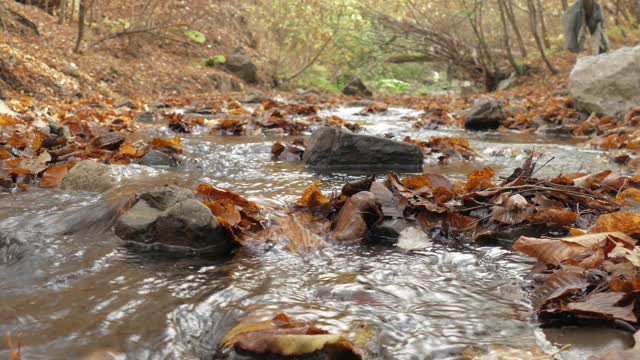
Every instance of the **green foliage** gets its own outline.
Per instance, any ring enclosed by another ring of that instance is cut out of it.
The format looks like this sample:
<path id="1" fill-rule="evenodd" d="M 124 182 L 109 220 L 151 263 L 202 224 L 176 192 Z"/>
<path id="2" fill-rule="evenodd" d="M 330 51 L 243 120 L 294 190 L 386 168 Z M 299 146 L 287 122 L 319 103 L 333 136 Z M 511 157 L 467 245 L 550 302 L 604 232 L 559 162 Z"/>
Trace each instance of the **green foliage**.
<path id="1" fill-rule="evenodd" d="M 225 63 L 226 63 L 226 59 L 224 55 L 218 54 L 220 55 L 216 55 L 209 58 L 205 61 L 205 65 L 209 67 L 216 67 Z"/>
<path id="2" fill-rule="evenodd" d="M 329 73 L 325 67 L 320 65 L 314 65 L 307 71 L 299 77 L 296 80 L 294 84 L 296 87 L 303 88 L 316 88 L 327 91 L 336 93 L 340 91 L 342 87 L 338 81 L 333 81 L 329 75 Z"/>
<path id="3" fill-rule="evenodd" d="M 206 36 L 202 33 L 198 31 L 194 30 L 185 30 L 184 33 L 188 38 L 195 42 L 199 44 L 203 44 L 206 40 Z"/>
<path id="4" fill-rule="evenodd" d="M 381 79 L 374 82 L 375 86 L 382 90 L 402 91 L 406 91 L 411 88 L 411 84 L 408 83 L 401 80 L 395 79 Z"/>

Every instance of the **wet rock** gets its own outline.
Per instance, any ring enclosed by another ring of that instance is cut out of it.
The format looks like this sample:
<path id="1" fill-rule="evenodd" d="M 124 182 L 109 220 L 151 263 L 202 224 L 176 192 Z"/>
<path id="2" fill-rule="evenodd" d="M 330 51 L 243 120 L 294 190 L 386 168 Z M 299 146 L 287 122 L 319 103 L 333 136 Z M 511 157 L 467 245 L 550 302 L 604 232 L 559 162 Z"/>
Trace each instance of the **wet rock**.
<path id="1" fill-rule="evenodd" d="M 153 112 L 145 111 L 146 112 L 141 112 L 136 114 L 133 118 L 133 120 L 137 122 L 150 123 L 155 121 L 155 117 Z"/>
<path id="2" fill-rule="evenodd" d="M 173 167 L 177 166 L 176 160 L 161 151 L 155 150 L 148 151 L 141 159 L 140 162 L 143 165 L 155 167 Z"/>
<path id="3" fill-rule="evenodd" d="M 506 118 L 501 104 L 497 100 L 491 99 L 477 99 L 468 113 L 465 122 L 465 128 L 472 130 L 479 130 L 496 129 L 503 123 Z"/>
<path id="4" fill-rule="evenodd" d="M 376 196 L 372 193 L 365 190 L 354 195 L 347 201 L 338 214 L 336 225 L 334 229 L 334 236 L 336 240 L 345 241 L 350 241 L 363 239 L 371 226 L 378 222 L 383 217 L 376 202 Z"/>
<path id="5" fill-rule="evenodd" d="M 130 242 L 159 250 L 182 253 L 203 253 L 221 255 L 228 254 L 236 245 L 229 234 L 219 223 L 208 207 L 197 201 L 189 190 L 173 186 L 166 186 L 139 195 L 138 199 L 134 206 L 126 212 L 115 223 L 115 234 L 122 239 Z"/>
<path id="6" fill-rule="evenodd" d="M 399 142 L 379 137 L 366 135 L 356 135 L 343 130 L 329 127 L 324 127 L 315 131 L 310 138 L 303 156 L 303 161 L 307 164 L 317 168 L 339 168 L 352 169 L 357 168 L 366 169 L 370 168 L 381 169 L 393 169 L 411 171 L 421 171 L 423 163 L 423 156 L 418 146 L 409 143 Z"/>
<path id="7" fill-rule="evenodd" d="M 398 238 L 399 238 L 402 231 L 411 226 L 411 223 L 403 219 L 394 219 L 392 220 L 386 220 L 379 224 L 374 225 L 371 229 L 367 237 L 367 241 L 377 244 L 390 245 L 394 245 L 398 242 Z"/>
<path id="8" fill-rule="evenodd" d="M 137 109 L 137 106 L 129 99 L 124 99 L 114 106 L 117 108 L 127 107 L 130 109 Z"/>
<path id="9" fill-rule="evenodd" d="M 612 52 L 595 56 L 580 57 L 569 76 L 569 87 L 570 93 L 579 111 L 600 113 L 613 116 L 626 112 L 640 103 L 640 55 L 640 45 L 633 47 L 625 47 Z"/>
<path id="10" fill-rule="evenodd" d="M 110 166 L 91 160 L 84 160 L 79 162 L 65 175 L 60 184 L 60 188 L 64 190 L 86 191 L 101 192 L 105 191 L 111 188 L 116 184 L 116 180 L 112 173 Z"/>
<path id="11" fill-rule="evenodd" d="M 149 107 L 155 109 L 164 109 L 169 108 L 169 105 L 165 104 L 166 103 L 159 102 L 155 101 L 157 102 L 152 102 L 148 104 Z"/>
<path id="12" fill-rule="evenodd" d="M 510 76 L 506 79 L 500 81 L 498 85 L 497 90 L 502 91 L 515 87 L 518 83 L 518 78 L 516 73 L 512 72 Z"/>
<path id="13" fill-rule="evenodd" d="M 17 114 L 12 110 L 1 100 L 0 101 L 0 115 L 5 115 L 16 116 Z"/>
<path id="14" fill-rule="evenodd" d="M 257 84 L 257 66 L 255 65 L 242 47 L 238 47 L 228 56 L 226 57 L 226 61 L 222 67 L 234 74 L 246 82 L 250 84 Z"/>
<path id="15" fill-rule="evenodd" d="M 544 125 L 539 127 L 536 131 L 537 134 L 541 134 L 545 136 L 572 136 L 573 134 L 573 128 L 569 127 L 561 126 L 554 126 Z"/>
<path id="16" fill-rule="evenodd" d="M 258 104 L 265 100 L 269 100 L 268 99 L 265 95 L 265 94 L 260 91 L 254 91 L 252 92 L 246 93 L 241 96 L 239 100 L 241 103 L 252 104 Z"/>
<path id="17" fill-rule="evenodd" d="M 345 82 L 346 84 L 342 90 L 343 95 L 356 96 L 364 96 L 368 97 L 372 96 L 372 92 L 367 88 L 363 81 L 359 78 L 349 76 Z"/>

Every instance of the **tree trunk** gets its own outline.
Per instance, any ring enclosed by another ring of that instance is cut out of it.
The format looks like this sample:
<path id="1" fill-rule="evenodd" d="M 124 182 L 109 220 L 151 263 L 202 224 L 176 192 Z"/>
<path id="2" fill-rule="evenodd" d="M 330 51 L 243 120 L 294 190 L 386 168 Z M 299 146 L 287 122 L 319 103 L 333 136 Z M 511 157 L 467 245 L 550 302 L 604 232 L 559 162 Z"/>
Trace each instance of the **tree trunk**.
<path id="1" fill-rule="evenodd" d="M 557 74 L 558 70 L 554 67 L 546 56 L 544 47 L 537 28 L 536 8 L 535 5 L 534 0 L 528 0 L 527 2 L 529 13 L 529 17 L 530 29 L 534 37 L 537 46 L 541 56 L 548 68 L 553 74 Z"/>
<path id="2" fill-rule="evenodd" d="M 74 50 L 75 53 L 79 53 L 81 45 L 84 35 L 85 26 L 84 22 L 85 18 L 85 0 L 79 0 L 78 21 L 78 31 L 76 43 Z"/>
<path id="3" fill-rule="evenodd" d="M 540 20 L 540 21 L 543 43 L 546 49 L 550 48 L 550 44 L 546 27 L 544 15 L 544 10 L 542 2 L 542 0 L 537 0 L 538 9 Z"/>
<path id="4" fill-rule="evenodd" d="M 59 12 L 59 19 L 58 23 L 60 24 L 64 24 L 65 21 L 67 2 L 66 0 L 62 0 L 60 3 Z"/>
<path id="5" fill-rule="evenodd" d="M 74 21 L 73 20 L 75 13 L 76 4 L 76 0 L 71 0 L 71 12 L 69 16 L 70 21 Z"/>
<path id="6" fill-rule="evenodd" d="M 520 68 L 514 58 L 511 49 L 507 21 L 505 16 L 505 12 L 504 8 L 505 8 L 504 0 L 498 0 L 498 4 L 499 8 L 501 22 L 503 27 L 504 39 L 503 37 L 504 45 L 505 49 L 507 52 L 508 59 L 515 72 L 522 76 Z"/>
<path id="7" fill-rule="evenodd" d="M 506 1 L 506 6 L 505 8 L 507 17 L 512 26 L 513 30 L 516 35 L 516 40 L 517 40 L 520 52 L 522 58 L 526 58 L 528 54 L 527 53 L 523 38 L 520 31 L 513 11 L 512 0 Z"/>
<path id="8" fill-rule="evenodd" d="M 563 11 L 564 12 L 566 12 L 568 9 L 568 1 L 566 0 L 561 0 Z"/>

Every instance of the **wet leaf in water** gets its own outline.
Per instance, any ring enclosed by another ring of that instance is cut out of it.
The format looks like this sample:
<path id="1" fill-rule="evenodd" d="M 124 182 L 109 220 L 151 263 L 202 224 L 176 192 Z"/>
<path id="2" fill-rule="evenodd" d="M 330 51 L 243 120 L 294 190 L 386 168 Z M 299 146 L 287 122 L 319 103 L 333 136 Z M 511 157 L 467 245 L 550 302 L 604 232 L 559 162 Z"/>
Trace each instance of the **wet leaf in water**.
<path id="1" fill-rule="evenodd" d="M 375 200 L 376 198 L 374 194 L 370 192 L 363 191 L 354 195 L 347 201 L 338 214 L 333 235 L 337 240 L 346 241 L 361 240 L 372 225 L 382 220 L 383 216 Z"/>
<path id="2" fill-rule="evenodd" d="M 287 248 L 294 253 L 298 253 L 310 249 L 321 248 L 325 246 L 326 242 L 320 237 L 301 225 L 292 215 L 289 215 L 282 219 L 282 228 L 284 235 L 288 238 Z"/>
<path id="3" fill-rule="evenodd" d="M 462 360 L 552 360 L 555 358 L 547 354 L 540 348 L 536 347 L 529 349 L 518 349 L 503 345 L 494 344 L 496 345 L 489 345 L 485 348 L 481 348 L 476 346 L 465 348 L 462 353 Z"/>
<path id="4" fill-rule="evenodd" d="M 531 297 L 534 308 L 539 309 L 546 303 L 549 301 L 573 292 L 582 290 L 588 286 L 589 284 L 583 272 L 567 270 L 561 270 L 555 272 L 544 281 L 543 285 L 538 288 L 533 292 Z"/>
<path id="5" fill-rule="evenodd" d="M 6 334 L 6 338 L 7 344 L 9 351 L 9 360 L 21 360 L 21 334 L 16 335 L 16 343 L 14 346 L 11 333 L 7 332 Z"/>
<path id="6" fill-rule="evenodd" d="M 314 209 L 312 208 L 322 207 L 330 203 L 330 199 L 323 195 L 321 191 L 318 187 L 321 181 L 316 181 L 305 188 L 302 197 L 297 201 L 296 205 L 300 207 Z"/>
<path id="7" fill-rule="evenodd" d="M 290 319 L 285 314 L 279 314 L 270 321 L 240 324 L 227 333 L 222 340 L 222 349 L 228 349 L 233 348 L 255 354 L 268 355 L 297 356 L 319 352 L 324 353 L 326 360 L 337 360 L 364 359 L 364 353 L 352 343 L 339 334 L 333 334 L 307 323 Z"/>
<path id="8" fill-rule="evenodd" d="M 231 226 L 236 226 L 242 220 L 241 215 L 233 201 L 229 199 L 221 199 L 216 201 L 203 201 L 202 203 L 207 206 L 218 219 L 218 220 L 223 222 Z"/>
<path id="9" fill-rule="evenodd" d="M 600 265 L 596 260 L 600 259 L 604 262 L 604 248 L 608 240 L 619 242 L 625 242 L 631 244 L 635 244 L 635 240 L 622 233 L 616 232 L 611 233 L 606 233 L 590 234 L 572 237 L 562 238 L 553 238 L 545 237 L 541 238 L 521 237 L 513 244 L 513 248 L 526 254 L 552 264 L 559 265 L 570 260 L 577 265 L 589 268 Z M 597 258 L 589 258 L 592 256 L 597 256 Z M 598 250 L 602 251 L 601 257 Z"/>
<path id="10" fill-rule="evenodd" d="M 182 146 L 180 138 L 177 134 L 175 137 L 168 139 L 153 138 L 149 143 L 149 146 L 154 149 L 171 153 L 182 153 Z"/>
<path id="11" fill-rule="evenodd" d="M 69 169 L 69 164 L 64 164 L 62 165 L 57 165 L 47 168 L 44 172 L 40 182 L 40 187 L 47 188 L 51 188 L 59 186 L 64 176 L 68 173 Z"/>
<path id="12" fill-rule="evenodd" d="M 637 320 L 634 310 L 635 301 L 634 301 L 621 307 L 618 303 L 627 295 L 625 293 L 613 292 L 607 292 L 603 293 L 594 293 L 589 295 L 581 302 L 572 302 L 567 304 L 566 307 L 574 313 L 579 312 L 589 313 L 590 317 L 600 317 L 600 316 L 611 319 L 619 319 L 634 323 L 638 321 Z"/>
<path id="13" fill-rule="evenodd" d="M 250 201 L 238 194 L 229 190 L 222 189 L 209 184 L 200 184 L 194 192 L 197 198 L 206 205 L 208 203 L 215 203 L 214 208 L 226 217 L 233 222 L 235 219 L 235 215 L 232 210 L 236 207 L 240 208 L 241 214 L 253 223 L 258 223 L 261 221 L 260 210 L 256 203 L 252 201 Z M 229 205 L 233 204 L 233 207 L 228 207 L 224 204 L 224 211 L 221 204 L 223 200 L 228 201 L 223 203 Z"/>

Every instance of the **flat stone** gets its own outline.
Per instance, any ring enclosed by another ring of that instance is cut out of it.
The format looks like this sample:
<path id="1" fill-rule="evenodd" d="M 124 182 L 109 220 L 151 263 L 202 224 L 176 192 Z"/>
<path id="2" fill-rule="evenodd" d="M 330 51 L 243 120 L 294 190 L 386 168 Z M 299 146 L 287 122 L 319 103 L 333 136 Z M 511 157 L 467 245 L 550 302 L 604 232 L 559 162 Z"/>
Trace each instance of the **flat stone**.
<path id="1" fill-rule="evenodd" d="M 331 169 L 365 169 L 369 168 L 381 170 L 385 169 L 390 170 L 421 171 L 423 164 L 423 155 L 418 146 L 414 144 L 399 142 L 375 136 L 353 134 L 337 128 L 325 127 L 315 130 L 309 140 L 302 159 L 306 164 L 320 169 L 324 168 Z"/>
<path id="2" fill-rule="evenodd" d="M 190 190 L 173 185 L 169 185 L 163 187 L 157 188 L 145 193 L 140 194 L 139 198 L 147 203 L 154 208 L 163 211 L 179 202 L 186 200 L 194 199 L 194 195 Z"/>

